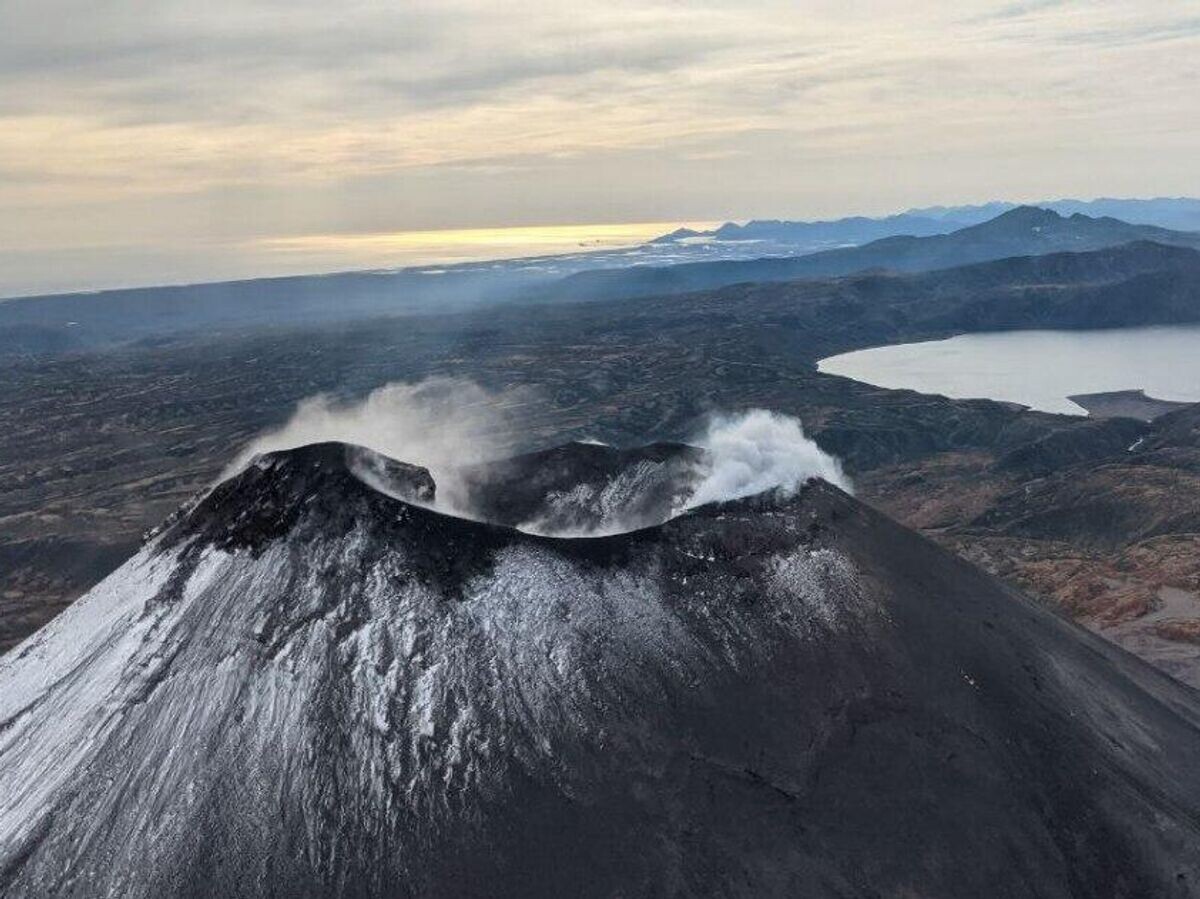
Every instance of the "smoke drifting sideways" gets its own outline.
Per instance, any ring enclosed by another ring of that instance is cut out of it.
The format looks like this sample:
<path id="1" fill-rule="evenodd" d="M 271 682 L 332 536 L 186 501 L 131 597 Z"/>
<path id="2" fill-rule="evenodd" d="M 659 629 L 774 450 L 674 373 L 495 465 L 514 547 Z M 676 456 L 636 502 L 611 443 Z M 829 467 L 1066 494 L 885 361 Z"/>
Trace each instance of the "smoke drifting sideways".
<path id="1" fill-rule="evenodd" d="M 518 445 L 526 412 L 542 398 L 534 388 L 490 390 L 468 379 L 437 377 L 413 383 L 396 382 L 377 389 L 358 402 L 343 403 L 321 394 L 301 401 L 286 424 L 253 440 L 227 469 L 223 478 L 242 470 L 256 455 L 330 440 L 361 446 L 394 460 L 428 468 L 437 488 L 431 508 L 460 517 L 487 520 L 472 504 L 471 489 L 479 476 L 480 464 L 508 457 L 525 448 Z M 792 494 L 810 479 L 821 478 L 849 492 L 852 488 L 838 460 L 805 435 L 799 419 L 762 409 L 710 416 L 690 442 L 704 451 L 701 462 L 677 472 L 679 492 L 671 508 L 658 512 L 663 521 L 704 504 L 729 501 L 770 491 Z M 547 496 L 548 503 L 576 502 L 588 508 L 595 521 L 584 529 L 549 527 L 541 517 L 527 529 L 545 536 L 574 537 L 609 535 L 662 522 L 647 520 L 641 494 L 652 488 L 655 472 L 623 471 L 597 496 L 582 488 Z M 356 474 L 373 487 L 389 493 L 386 475 L 364 460 L 355 465 Z M 412 495 L 398 498 L 419 502 Z"/>
<path id="2" fill-rule="evenodd" d="M 660 461 L 638 460 L 613 473 L 606 484 L 584 483 L 562 487 L 546 494 L 539 514 L 518 525 L 518 529 L 538 535 L 561 538 L 603 537 L 657 525 L 704 504 L 730 501 L 769 491 L 787 497 L 813 478 L 821 478 L 849 492 L 852 487 L 838 460 L 805 436 L 800 422 L 795 418 L 759 409 L 735 415 L 712 415 L 689 443 L 703 451 L 692 462 L 681 459 Z"/>
<path id="3" fill-rule="evenodd" d="M 688 509 L 712 502 L 725 502 L 769 491 L 793 493 L 810 479 L 821 478 L 848 492 L 852 492 L 852 486 L 837 458 L 824 451 L 804 434 L 801 422 L 796 418 L 756 408 L 738 415 L 714 415 L 709 418 L 705 430 L 693 441 L 707 452 L 701 479 L 683 508 Z"/>
<path id="4" fill-rule="evenodd" d="M 526 387 L 491 391 L 472 381 L 458 378 L 434 377 L 412 383 L 394 382 L 374 390 L 359 402 L 341 403 L 323 393 L 300 401 L 290 419 L 281 428 L 261 435 L 244 448 L 222 476 L 222 480 L 244 468 L 257 455 L 330 440 L 365 447 L 393 459 L 427 468 L 437 484 L 435 508 L 465 517 L 472 517 L 459 471 L 464 467 L 508 455 L 515 451 L 521 410 L 538 399 L 535 391 Z M 355 473 L 374 486 L 384 488 L 374 472 L 365 467 Z"/>

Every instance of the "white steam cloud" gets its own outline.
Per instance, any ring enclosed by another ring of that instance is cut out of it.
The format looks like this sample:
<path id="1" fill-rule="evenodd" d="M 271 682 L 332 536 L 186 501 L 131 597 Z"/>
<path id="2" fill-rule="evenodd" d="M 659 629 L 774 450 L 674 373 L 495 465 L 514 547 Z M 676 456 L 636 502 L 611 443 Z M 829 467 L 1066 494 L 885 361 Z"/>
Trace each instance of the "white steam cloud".
<path id="1" fill-rule="evenodd" d="M 711 418 L 704 433 L 695 441 L 709 453 L 704 475 L 684 507 L 691 508 L 711 502 L 732 500 L 772 490 L 794 492 L 811 478 L 821 478 L 849 492 L 852 488 L 837 458 L 825 452 L 806 436 L 798 419 L 764 410 L 756 409 L 736 416 L 720 415 Z"/>
<path id="2" fill-rule="evenodd" d="M 518 419 L 523 408 L 533 400 L 532 390 L 520 388 L 494 392 L 466 379 L 435 377 L 412 383 L 394 382 L 377 389 L 359 402 L 341 403 L 324 394 L 302 400 L 285 426 L 260 436 L 246 447 L 226 472 L 226 476 L 243 468 L 256 455 L 330 440 L 360 445 L 397 460 L 423 466 L 431 472 L 437 486 L 437 506 L 461 512 L 462 488 L 456 469 L 508 454 L 513 450 Z"/>
<path id="3" fill-rule="evenodd" d="M 340 402 L 325 394 L 303 399 L 285 425 L 252 441 L 226 471 L 225 477 L 243 469 L 255 455 L 329 441 L 360 445 L 390 458 L 428 468 L 436 484 L 435 507 L 463 517 L 478 518 L 463 471 L 475 465 L 512 455 L 522 438 L 527 408 L 540 400 L 536 392 L 526 387 L 493 392 L 469 380 L 439 377 L 412 383 L 390 383 L 356 402 Z M 570 485 L 547 494 L 541 516 L 523 526 L 526 530 L 554 536 L 586 536 L 617 533 L 659 522 L 706 503 L 728 501 L 770 491 L 794 492 L 812 478 L 821 478 L 849 492 L 851 485 L 838 460 L 805 436 L 799 419 L 760 409 L 734 415 L 713 415 L 692 442 L 705 451 L 703 461 L 673 471 L 662 463 L 642 463 L 620 472 L 607 485 Z M 655 492 L 664 489 L 663 478 L 675 483 L 676 496 L 656 508 Z M 386 493 L 387 478 L 367 467 L 358 474 Z"/>

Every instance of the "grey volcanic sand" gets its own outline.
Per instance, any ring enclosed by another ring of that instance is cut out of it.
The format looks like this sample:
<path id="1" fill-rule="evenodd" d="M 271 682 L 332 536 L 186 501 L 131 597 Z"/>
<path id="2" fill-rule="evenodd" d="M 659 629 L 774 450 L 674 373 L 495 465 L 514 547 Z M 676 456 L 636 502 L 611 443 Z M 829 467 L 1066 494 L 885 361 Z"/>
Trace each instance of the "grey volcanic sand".
<path id="1" fill-rule="evenodd" d="M 1168 413 L 1187 407 L 1189 403 L 1165 400 L 1149 396 L 1142 390 L 1129 390 L 1087 394 L 1077 394 L 1067 398 L 1082 407 L 1093 417 L 1123 417 L 1134 418 L 1148 422 Z"/>

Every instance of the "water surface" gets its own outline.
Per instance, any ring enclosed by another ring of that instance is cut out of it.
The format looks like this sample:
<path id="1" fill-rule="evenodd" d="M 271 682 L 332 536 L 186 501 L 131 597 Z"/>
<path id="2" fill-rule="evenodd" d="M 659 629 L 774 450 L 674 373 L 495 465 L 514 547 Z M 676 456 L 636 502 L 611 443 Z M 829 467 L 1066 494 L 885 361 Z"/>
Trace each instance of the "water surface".
<path id="1" fill-rule="evenodd" d="M 1137 389 L 1161 399 L 1200 403 L 1200 325 L 1091 331 L 1023 331 L 963 335 L 944 340 L 886 346 L 847 353 L 821 360 L 818 370 L 886 388 L 909 389 L 956 398 L 985 398 L 1020 403 L 1041 411 L 1080 414 L 1085 410 L 1066 398 L 1071 395 Z"/>

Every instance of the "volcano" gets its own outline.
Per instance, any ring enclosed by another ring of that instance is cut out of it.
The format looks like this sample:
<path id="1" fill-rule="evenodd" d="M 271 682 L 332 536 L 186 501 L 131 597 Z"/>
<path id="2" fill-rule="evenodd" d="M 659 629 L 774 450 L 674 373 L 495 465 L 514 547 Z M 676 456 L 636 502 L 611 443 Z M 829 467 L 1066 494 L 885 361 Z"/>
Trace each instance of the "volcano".
<path id="1" fill-rule="evenodd" d="M 427 471 L 333 443 L 264 455 L 161 527 L 125 565 L 0 661 L 0 895 L 16 897 L 536 897 L 540 896 L 1059 897 L 1195 896 L 1200 889 L 1200 703 L 1196 694 L 825 483 L 703 507 L 623 533 L 574 540 L 543 536 L 510 526 L 547 511 L 527 496 L 490 524 L 429 509 L 436 487 Z M 594 500 L 620 472 L 692 457 L 690 448 L 624 456 L 572 447 L 539 460 L 557 467 L 536 483 L 538 455 L 509 467 L 536 496 L 562 495 L 573 466 L 591 460 L 579 479 Z M 657 468 L 658 506 L 676 504 Z M 503 512 L 503 483 L 487 496 Z"/>

